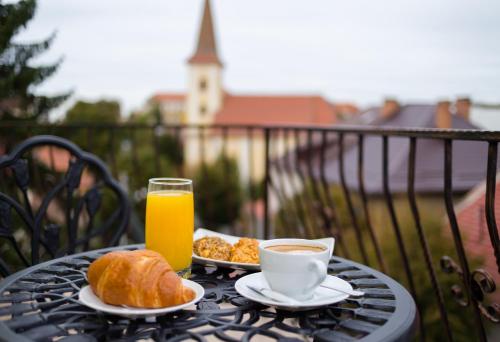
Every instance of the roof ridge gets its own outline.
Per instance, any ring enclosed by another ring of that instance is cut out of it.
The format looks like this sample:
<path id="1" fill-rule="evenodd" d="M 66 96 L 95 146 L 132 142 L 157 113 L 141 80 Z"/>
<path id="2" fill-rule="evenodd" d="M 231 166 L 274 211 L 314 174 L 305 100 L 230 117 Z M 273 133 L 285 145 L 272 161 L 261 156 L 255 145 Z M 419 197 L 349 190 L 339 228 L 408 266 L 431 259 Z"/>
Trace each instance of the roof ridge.
<path id="1" fill-rule="evenodd" d="M 292 98 L 315 99 L 319 100 L 321 99 L 326 100 L 324 101 L 329 102 L 324 96 L 315 94 L 308 95 L 306 94 L 272 94 L 266 93 L 260 94 L 256 93 L 250 94 L 245 94 L 231 93 L 227 96 L 234 97 L 254 97 L 275 98 Z"/>
<path id="2" fill-rule="evenodd" d="M 160 91 L 153 93 L 153 96 L 156 95 L 161 95 L 166 94 L 171 95 L 175 94 L 176 95 L 184 95 L 187 93 L 184 91 Z"/>

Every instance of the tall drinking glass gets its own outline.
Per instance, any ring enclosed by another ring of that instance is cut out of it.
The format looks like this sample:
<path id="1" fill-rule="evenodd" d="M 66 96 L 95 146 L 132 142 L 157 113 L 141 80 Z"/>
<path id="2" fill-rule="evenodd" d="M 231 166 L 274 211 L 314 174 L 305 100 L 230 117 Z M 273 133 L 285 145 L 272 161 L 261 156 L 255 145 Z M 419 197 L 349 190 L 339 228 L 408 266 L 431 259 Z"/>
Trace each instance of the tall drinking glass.
<path id="1" fill-rule="evenodd" d="M 172 178 L 154 178 L 149 180 L 146 208 L 146 248 L 158 252 L 163 255 L 174 270 L 184 276 L 189 275 L 191 266 L 193 242 L 194 220 L 194 209 L 192 181 L 188 179 Z"/>

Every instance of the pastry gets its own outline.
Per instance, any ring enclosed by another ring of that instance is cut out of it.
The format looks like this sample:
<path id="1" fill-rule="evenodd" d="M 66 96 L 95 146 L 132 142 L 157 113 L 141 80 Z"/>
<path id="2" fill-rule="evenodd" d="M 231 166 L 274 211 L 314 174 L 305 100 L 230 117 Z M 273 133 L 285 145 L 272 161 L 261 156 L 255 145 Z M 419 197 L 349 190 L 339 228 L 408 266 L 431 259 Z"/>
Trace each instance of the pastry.
<path id="1" fill-rule="evenodd" d="M 227 242 L 219 237 L 204 237 L 199 239 L 194 242 L 193 249 L 196 254 L 202 257 L 219 260 L 229 261 L 231 255 L 232 245 Z"/>
<path id="2" fill-rule="evenodd" d="M 122 305 L 141 308 L 160 308 L 178 305 L 189 302 L 196 296 L 192 289 L 183 286 L 181 278 L 175 272 L 161 254 L 148 250 L 137 250 L 135 251 L 117 251 L 108 253 L 95 260 L 89 267 L 87 275 L 92 290 L 103 302 L 113 305 Z"/>
<path id="3" fill-rule="evenodd" d="M 230 261 L 232 262 L 247 263 L 251 263 L 258 264 L 259 262 L 258 246 L 259 244 L 256 239 L 248 238 L 241 238 L 232 248 Z"/>

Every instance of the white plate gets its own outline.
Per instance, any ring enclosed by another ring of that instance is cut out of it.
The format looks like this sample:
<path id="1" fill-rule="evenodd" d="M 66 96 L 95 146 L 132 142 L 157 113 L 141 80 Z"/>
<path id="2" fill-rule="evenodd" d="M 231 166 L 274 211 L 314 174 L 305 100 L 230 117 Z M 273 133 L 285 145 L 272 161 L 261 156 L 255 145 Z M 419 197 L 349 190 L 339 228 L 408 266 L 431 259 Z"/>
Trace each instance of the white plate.
<path id="1" fill-rule="evenodd" d="M 191 301 L 187 303 L 175 306 L 154 309 L 138 308 L 110 305 L 103 302 L 94 293 L 90 286 L 88 285 L 82 288 L 79 293 L 79 299 L 82 304 L 98 311 L 117 315 L 130 318 L 152 317 L 180 310 L 188 307 L 198 302 L 204 295 L 204 288 L 197 283 L 186 279 L 182 279 L 183 285 L 192 289 L 195 293 L 195 298 Z"/>
<path id="2" fill-rule="evenodd" d="M 341 301 L 349 297 L 349 295 L 333 290 L 321 287 L 318 287 L 315 291 L 312 299 L 300 302 L 300 304 L 287 304 L 282 302 L 278 302 L 258 294 L 248 288 L 247 285 L 252 285 L 258 288 L 270 288 L 262 272 L 258 272 L 240 278 L 235 284 L 236 291 L 242 296 L 253 301 L 269 306 L 273 306 L 283 310 L 292 311 L 299 311 L 310 310 L 319 307 L 336 303 Z M 323 284 L 341 289 L 352 290 L 352 287 L 349 283 L 342 279 L 334 276 L 328 275 Z"/>
<path id="3" fill-rule="evenodd" d="M 241 263 L 236 262 L 224 261 L 202 257 L 197 255 L 193 251 L 193 261 L 199 264 L 208 265 L 213 265 L 221 267 L 240 269 L 253 270 L 257 271 L 261 269 L 259 264 Z M 198 228 L 194 233 L 194 241 L 204 237 L 219 237 L 231 244 L 237 243 L 240 238 L 235 236 L 220 233 L 206 229 L 202 228 Z M 333 238 L 314 239 L 314 241 L 320 241 L 324 243 L 329 247 L 330 254 L 330 258 L 333 252 L 335 239 Z M 263 240 L 256 239 L 261 243 Z"/>

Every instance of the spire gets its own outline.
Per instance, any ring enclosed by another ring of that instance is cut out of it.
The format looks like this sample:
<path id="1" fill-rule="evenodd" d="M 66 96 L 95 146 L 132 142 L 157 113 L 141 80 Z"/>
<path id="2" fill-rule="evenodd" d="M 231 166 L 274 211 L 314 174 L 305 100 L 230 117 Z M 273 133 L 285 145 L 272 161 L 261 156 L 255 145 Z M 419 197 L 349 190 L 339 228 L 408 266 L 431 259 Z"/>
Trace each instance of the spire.
<path id="1" fill-rule="evenodd" d="M 210 64 L 215 63 L 220 65 L 222 64 L 217 54 L 216 42 L 209 0 L 205 0 L 205 3 L 202 20 L 199 33 L 198 42 L 196 50 L 194 54 L 188 61 L 191 64 Z"/>

